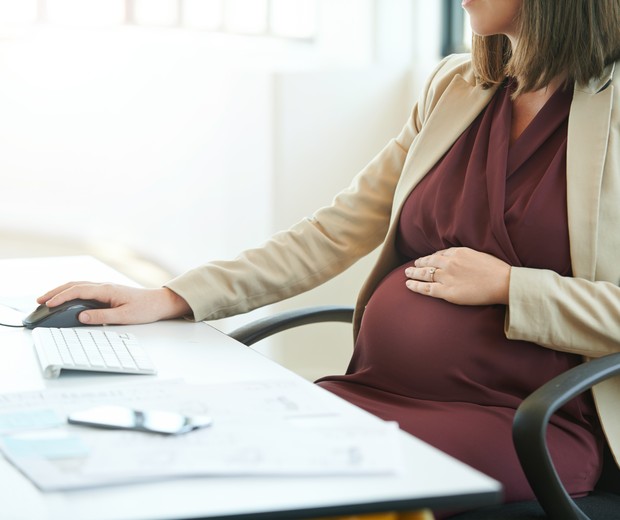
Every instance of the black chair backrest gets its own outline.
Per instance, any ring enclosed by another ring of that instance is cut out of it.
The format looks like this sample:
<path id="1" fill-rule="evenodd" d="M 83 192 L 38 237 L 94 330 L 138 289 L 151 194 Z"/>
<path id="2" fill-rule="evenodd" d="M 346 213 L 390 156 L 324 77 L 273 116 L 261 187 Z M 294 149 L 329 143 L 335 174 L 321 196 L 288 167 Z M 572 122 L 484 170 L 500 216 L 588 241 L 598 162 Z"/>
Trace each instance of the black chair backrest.
<path id="1" fill-rule="evenodd" d="M 605 444 L 603 455 L 603 467 L 601 475 L 597 483 L 596 488 L 597 490 L 620 494 L 620 469 L 616 463 L 610 450 L 606 443 Z"/>

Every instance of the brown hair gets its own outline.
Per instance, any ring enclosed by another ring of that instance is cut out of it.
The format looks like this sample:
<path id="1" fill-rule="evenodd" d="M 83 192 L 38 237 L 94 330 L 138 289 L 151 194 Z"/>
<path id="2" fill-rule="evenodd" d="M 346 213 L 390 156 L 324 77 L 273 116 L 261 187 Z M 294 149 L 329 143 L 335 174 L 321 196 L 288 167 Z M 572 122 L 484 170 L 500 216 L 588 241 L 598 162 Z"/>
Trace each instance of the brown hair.
<path id="1" fill-rule="evenodd" d="M 572 81 L 584 84 L 593 78 L 601 76 L 605 67 L 620 58 L 620 0 L 524 0 L 517 21 L 518 46 L 513 53 L 509 39 L 505 35 L 473 36 L 472 47 L 473 64 L 478 79 L 484 88 L 499 84 L 508 76 L 516 77 L 518 84 L 516 95 L 522 92 L 535 91 L 548 85 L 553 78 L 564 75 Z"/>

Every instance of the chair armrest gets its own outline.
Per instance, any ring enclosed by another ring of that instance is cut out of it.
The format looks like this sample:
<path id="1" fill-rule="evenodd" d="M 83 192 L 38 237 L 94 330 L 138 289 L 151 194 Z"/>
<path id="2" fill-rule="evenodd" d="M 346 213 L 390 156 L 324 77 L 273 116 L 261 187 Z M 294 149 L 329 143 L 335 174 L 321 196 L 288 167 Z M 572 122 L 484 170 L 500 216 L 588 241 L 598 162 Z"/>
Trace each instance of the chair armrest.
<path id="1" fill-rule="evenodd" d="M 319 306 L 305 308 L 284 312 L 268 317 L 260 319 L 238 328 L 228 334 L 229 336 L 246 345 L 249 346 L 276 333 L 299 326 L 308 324 L 324 322 L 340 322 L 351 323 L 353 315 L 353 308 L 340 306 Z"/>
<path id="2" fill-rule="evenodd" d="M 539 502 L 551 520 L 589 520 L 567 493 L 559 478 L 551 459 L 546 442 L 546 431 L 550 417 L 561 407 L 575 397 L 600 382 L 620 373 L 620 353 L 614 353 L 577 366 L 554 378 L 527 397 L 518 408 L 513 423 L 513 438 L 519 459 L 529 482 Z"/>

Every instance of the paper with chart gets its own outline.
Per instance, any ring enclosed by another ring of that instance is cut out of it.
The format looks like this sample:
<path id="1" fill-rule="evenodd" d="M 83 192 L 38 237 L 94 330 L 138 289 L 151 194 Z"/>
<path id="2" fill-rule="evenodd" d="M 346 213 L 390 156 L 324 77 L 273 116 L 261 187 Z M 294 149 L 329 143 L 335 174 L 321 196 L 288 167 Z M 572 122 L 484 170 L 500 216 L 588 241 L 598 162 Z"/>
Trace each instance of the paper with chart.
<path id="1" fill-rule="evenodd" d="M 180 381 L 152 382 L 52 390 L 0 395 L 0 440 L 3 454 L 42 490 L 65 490 L 185 476 L 228 475 L 281 475 L 388 474 L 398 472 L 400 459 L 397 425 L 376 420 L 345 409 L 302 381 L 288 380 L 205 385 L 189 385 Z M 66 424 L 66 417 L 70 412 L 102 404 L 120 404 L 136 408 L 175 411 L 190 415 L 209 415 L 214 419 L 211 427 L 176 436 L 165 436 L 132 431 L 104 430 Z"/>

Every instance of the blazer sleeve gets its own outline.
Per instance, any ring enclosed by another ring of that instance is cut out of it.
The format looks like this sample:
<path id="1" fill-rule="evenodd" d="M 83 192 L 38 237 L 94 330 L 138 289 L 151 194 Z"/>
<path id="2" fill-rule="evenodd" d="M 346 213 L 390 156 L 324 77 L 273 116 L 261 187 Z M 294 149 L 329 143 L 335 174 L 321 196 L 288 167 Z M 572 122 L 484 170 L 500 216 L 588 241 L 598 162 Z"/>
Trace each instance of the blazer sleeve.
<path id="1" fill-rule="evenodd" d="M 530 341 L 555 350 L 578 354 L 589 357 L 598 357 L 614 352 L 620 351 L 620 287 L 609 281 L 591 281 L 581 278 L 563 277 L 550 270 L 512 267 L 511 272 L 508 307 L 505 323 L 505 333 L 508 338 Z"/>

